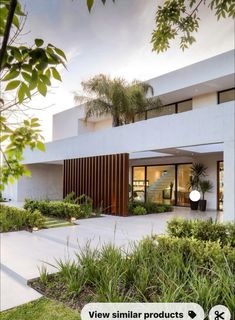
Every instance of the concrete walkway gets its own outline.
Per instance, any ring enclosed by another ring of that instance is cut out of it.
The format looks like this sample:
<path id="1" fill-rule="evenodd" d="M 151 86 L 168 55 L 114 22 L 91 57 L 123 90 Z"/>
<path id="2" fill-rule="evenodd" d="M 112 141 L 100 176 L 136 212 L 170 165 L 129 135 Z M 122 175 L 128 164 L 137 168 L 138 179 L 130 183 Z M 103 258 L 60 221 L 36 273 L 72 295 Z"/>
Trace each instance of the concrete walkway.
<path id="1" fill-rule="evenodd" d="M 211 217 L 215 220 L 216 212 L 192 212 L 188 209 L 179 208 L 175 208 L 174 212 L 148 215 L 146 216 L 122 217 L 106 216 L 98 218 L 79 220 L 75 226 L 41 230 L 33 233 L 24 231 L 5 233 L 1 234 L 1 310 L 5 310 L 41 297 L 36 291 L 30 288 L 26 284 L 28 280 L 39 276 L 39 270 L 45 262 L 52 264 L 47 266 L 48 272 L 55 272 L 56 268 L 52 266 L 56 264 L 55 259 L 60 260 L 73 259 L 77 251 L 85 246 L 89 242 L 92 247 L 99 247 L 106 243 L 112 243 L 126 250 L 132 242 L 138 241 L 147 235 L 156 234 L 162 234 L 165 232 L 167 221 L 174 217 L 179 216 L 189 219 L 206 219 Z"/>

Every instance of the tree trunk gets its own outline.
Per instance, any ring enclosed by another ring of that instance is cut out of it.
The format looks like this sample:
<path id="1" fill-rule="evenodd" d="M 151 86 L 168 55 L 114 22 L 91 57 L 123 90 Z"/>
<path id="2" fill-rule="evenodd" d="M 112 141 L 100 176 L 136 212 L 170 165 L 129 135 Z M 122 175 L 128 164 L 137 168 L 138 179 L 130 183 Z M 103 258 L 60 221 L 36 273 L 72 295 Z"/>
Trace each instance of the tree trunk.
<path id="1" fill-rule="evenodd" d="M 117 115 L 113 115 L 112 120 L 112 126 L 114 127 L 118 127 L 120 124 L 120 120 L 118 116 Z"/>

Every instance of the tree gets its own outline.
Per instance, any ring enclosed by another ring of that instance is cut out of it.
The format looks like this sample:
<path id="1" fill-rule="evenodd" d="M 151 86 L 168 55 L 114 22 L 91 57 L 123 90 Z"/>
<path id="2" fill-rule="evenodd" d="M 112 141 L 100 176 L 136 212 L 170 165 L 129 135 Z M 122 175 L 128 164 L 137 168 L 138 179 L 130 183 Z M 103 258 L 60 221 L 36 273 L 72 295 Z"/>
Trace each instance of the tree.
<path id="1" fill-rule="evenodd" d="M 1 0 L 0 7 L 0 36 L 1 40 L 0 59 L 0 79 L 3 85 L 1 92 L 0 103 L 0 152 L 3 159 L 1 164 L 0 179 L 0 190 L 4 190 L 4 185 L 17 179 L 24 174 L 28 175 L 30 174 L 20 162 L 23 158 L 23 153 L 26 147 L 33 149 L 37 148 L 43 152 L 45 148 L 42 139 L 38 118 L 26 119 L 21 123 L 16 126 L 12 127 L 7 120 L 6 113 L 16 106 L 20 106 L 31 99 L 37 93 L 46 96 L 48 88 L 50 87 L 52 78 L 61 81 L 61 77 L 56 67 L 61 64 L 65 65 L 66 57 L 63 51 L 51 44 L 45 45 L 43 39 L 35 39 L 33 44 L 25 45 L 14 45 L 24 25 L 26 14 L 24 13 L 18 0 Z M 8 98 L 8 92 L 14 92 L 14 100 Z"/>
<path id="2" fill-rule="evenodd" d="M 152 97 L 154 93 L 153 88 L 148 84 L 143 82 L 135 81 L 128 83 L 123 78 L 116 78 L 112 79 L 106 75 L 100 74 L 83 83 L 82 81 L 82 87 L 86 95 L 86 119 L 92 116 L 102 116 L 111 114 L 113 121 L 113 126 L 115 127 L 123 124 L 132 122 L 135 114 L 144 111 L 151 106 L 157 106 L 160 104 L 159 99 L 149 98 L 147 96 L 148 92 Z M 81 97 L 75 94 L 75 100 L 80 102 L 81 101 Z M 83 96 L 82 100 L 84 100 Z"/>
<path id="3" fill-rule="evenodd" d="M 216 16 L 218 20 L 222 18 L 235 18 L 235 4 L 234 0 L 166 0 L 162 6 L 157 7 L 155 22 L 156 26 L 152 34 L 151 42 L 153 46 L 153 51 L 162 52 L 167 50 L 170 46 L 170 41 L 176 39 L 176 37 L 180 37 L 180 48 L 183 50 L 187 48 L 196 41 L 194 33 L 199 31 L 200 15 L 199 10 L 202 8 L 211 11 Z M 87 0 L 89 12 L 94 4 L 94 0 Z M 106 0 L 102 0 L 103 4 L 105 4 Z"/>

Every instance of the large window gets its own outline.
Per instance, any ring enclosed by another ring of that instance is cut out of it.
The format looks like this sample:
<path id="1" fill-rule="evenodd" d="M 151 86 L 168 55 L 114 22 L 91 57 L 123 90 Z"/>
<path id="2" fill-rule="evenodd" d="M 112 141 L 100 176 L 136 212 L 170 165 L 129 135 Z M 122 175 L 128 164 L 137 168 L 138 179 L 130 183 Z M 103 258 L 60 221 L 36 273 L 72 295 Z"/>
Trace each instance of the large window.
<path id="1" fill-rule="evenodd" d="M 148 166 L 147 169 L 147 177 L 148 185 L 146 189 L 146 200 L 149 201 L 162 204 L 175 204 L 174 194 L 175 182 L 175 166 L 173 165 L 167 165 L 163 166 Z"/>
<path id="2" fill-rule="evenodd" d="M 188 206 L 189 204 L 189 182 L 191 171 L 191 164 L 181 164 L 177 166 L 177 204 L 181 206 Z"/>
<path id="3" fill-rule="evenodd" d="M 178 113 L 180 113 L 192 110 L 192 99 L 188 99 L 190 100 L 187 100 L 171 104 L 167 105 L 160 106 L 152 109 L 150 109 L 144 112 L 136 114 L 133 120 L 133 122 L 136 122 L 149 119 L 167 115 Z"/>
<path id="4" fill-rule="evenodd" d="M 232 88 L 230 89 L 218 92 L 218 101 L 219 105 L 221 103 L 229 102 L 230 101 L 234 101 L 235 99 L 235 88 Z"/>
<path id="5" fill-rule="evenodd" d="M 136 200 L 144 202 L 145 200 L 146 179 L 145 178 L 145 168 L 144 166 L 142 167 L 133 167 L 132 183 L 133 191 L 133 196 Z"/>
<path id="6" fill-rule="evenodd" d="M 145 166 L 133 167 L 132 177 L 133 195 L 133 199 L 140 201 L 149 201 L 161 204 L 167 204 L 185 206 L 189 206 L 189 188 L 190 170 L 191 164 L 173 164 L 169 165 L 157 165 Z"/>
<path id="7" fill-rule="evenodd" d="M 217 188 L 218 192 L 217 198 L 218 200 L 218 210 L 223 210 L 223 205 L 224 187 L 224 165 L 223 161 L 219 161 L 218 164 L 218 182 L 217 180 L 218 186 Z"/>

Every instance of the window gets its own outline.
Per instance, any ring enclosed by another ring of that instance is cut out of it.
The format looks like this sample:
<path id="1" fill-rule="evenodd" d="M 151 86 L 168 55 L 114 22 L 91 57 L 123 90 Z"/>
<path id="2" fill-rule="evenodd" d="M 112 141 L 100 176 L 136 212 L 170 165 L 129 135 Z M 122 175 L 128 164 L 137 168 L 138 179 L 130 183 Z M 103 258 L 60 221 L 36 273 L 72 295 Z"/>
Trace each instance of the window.
<path id="1" fill-rule="evenodd" d="M 192 110 L 192 99 L 189 100 L 177 103 L 177 113 L 185 112 L 188 111 Z"/>
<path id="2" fill-rule="evenodd" d="M 136 114 L 134 118 L 134 122 L 143 121 L 141 120 L 146 120 L 146 113 L 145 112 L 141 112 L 141 113 Z"/>
<path id="3" fill-rule="evenodd" d="M 152 109 L 151 109 L 147 111 L 147 119 L 149 119 L 161 116 L 167 115 L 174 114 L 176 109 L 175 104 L 171 104 L 171 105 L 162 106 Z"/>
<path id="4" fill-rule="evenodd" d="M 161 204 L 167 204 L 183 206 L 189 206 L 189 194 L 188 185 L 190 178 L 191 168 L 191 164 L 187 164 L 155 165 L 144 166 L 146 165 L 132 167 L 132 194 L 134 200 L 143 201 L 149 201 Z"/>
<path id="5" fill-rule="evenodd" d="M 234 101 L 235 99 L 235 88 L 233 88 L 219 92 L 218 93 L 218 101 L 219 105 L 221 103 L 229 102 L 230 101 Z"/>

